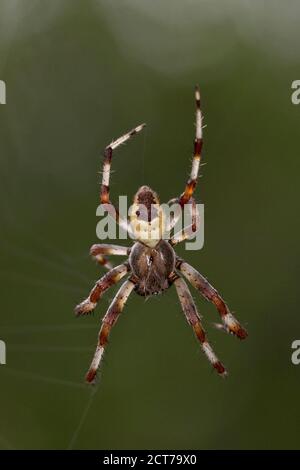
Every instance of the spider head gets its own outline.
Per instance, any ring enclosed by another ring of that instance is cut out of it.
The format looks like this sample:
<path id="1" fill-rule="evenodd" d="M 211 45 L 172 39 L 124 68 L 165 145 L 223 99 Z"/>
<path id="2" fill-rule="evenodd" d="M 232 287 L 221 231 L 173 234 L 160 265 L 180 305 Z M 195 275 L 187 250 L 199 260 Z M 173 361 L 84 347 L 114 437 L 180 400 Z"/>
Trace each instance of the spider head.
<path id="1" fill-rule="evenodd" d="M 163 212 L 161 208 L 158 195 L 148 186 L 141 186 L 134 197 L 133 204 L 130 210 L 130 220 L 131 226 L 134 232 L 135 238 L 150 247 L 154 247 L 162 237 L 164 225 L 163 222 Z"/>
<path id="2" fill-rule="evenodd" d="M 159 205 L 160 202 L 157 194 L 150 187 L 146 186 L 141 186 L 137 192 L 134 197 L 134 204 L 139 205 L 137 206 L 142 206 L 146 209 L 146 213 L 143 215 L 147 217 L 148 222 L 150 222 L 152 218 L 151 216 L 152 212 L 151 213 L 152 206 Z"/>

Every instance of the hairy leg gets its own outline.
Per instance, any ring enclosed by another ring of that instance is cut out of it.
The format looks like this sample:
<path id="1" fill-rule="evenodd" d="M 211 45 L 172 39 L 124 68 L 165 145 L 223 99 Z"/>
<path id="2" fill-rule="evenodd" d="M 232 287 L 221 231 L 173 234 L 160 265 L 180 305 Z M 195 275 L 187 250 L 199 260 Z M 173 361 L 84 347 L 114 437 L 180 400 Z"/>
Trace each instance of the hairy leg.
<path id="1" fill-rule="evenodd" d="M 177 292 L 182 308 L 184 314 L 188 322 L 192 327 L 197 338 L 200 341 L 202 349 L 207 358 L 220 375 L 226 375 L 226 371 L 223 365 L 216 356 L 211 346 L 208 341 L 206 334 L 204 330 L 194 302 L 190 292 L 185 282 L 182 278 L 178 277 L 174 282 Z"/>
<path id="2" fill-rule="evenodd" d="M 110 262 L 107 256 L 104 256 L 100 254 L 95 257 L 97 263 L 101 266 L 102 266 L 108 270 L 109 270 L 113 269 L 114 265 Z"/>
<path id="3" fill-rule="evenodd" d="M 203 144 L 202 133 L 202 116 L 200 106 L 200 91 L 197 86 L 195 89 L 196 115 L 196 130 L 194 144 L 194 150 L 191 173 L 184 190 L 180 197 L 171 199 L 168 203 L 168 205 L 179 204 L 182 208 L 190 201 L 192 197 L 197 183 L 199 170 L 201 159 L 201 152 Z M 167 227 L 168 232 L 172 229 L 180 218 L 180 214 L 177 213 L 177 216 L 173 217 Z M 190 234 L 188 234 L 188 230 L 182 231 L 182 238 L 179 240 L 182 241 L 190 237 Z M 195 220 L 194 218 L 193 229 L 195 226 Z M 174 244 L 178 244 L 177 240 Z"/>
<path id="4" fill-rule="evenodd" d="M 183 229 L 175 233 L 170 239 L 170 245 L 174 246 L 183 241 L 191 239 L 196 235 L 196 233 L 199 229 L 200 221 L 200 217 L 198 209 L 194 198 L 189 199 L 191 200 L 183 207 L 188 207 L 190 219 L 189 224 L 183 227 Z"/>
<path id="5" fill-rule="evenodd" d="M 90 367 L 86 375 L 86 381 L 89 383 L 93 383 L 95 379 L 96 375 L 102 359 L 105 348 L 108 342 L 108 339 L 111 329 L 116 322 L 123 309 L 126 302 L 130 294 L 135 287 L 135 283 L 130 280 L 126 280 L 121 287 L 116 295 L 102 321 L 101 327 L 99 332 L 98 341 L 97 347 Z"/>
<path id="6" fill-rule="evenodd" d="M 101 204 L 105 205 L 106 209 L 111 216 L 116 219 L 120 226 L 127 231 L 130 232 L 130 228 L 127 220 L 122 219 L 118 211 L 110 201 L 110 189 L 109 185 L 110 181 L 111 163 L 112 161 L 113 151 L 118 147 L 127 141 L 133 136 L 138 133 L 144 128 L 145 124 L 141 124 L 127 133 L 122 136 L 114 141 L 109 145 L 105 148 L 104 155 L 102 170 L 102 181 L 100 193 L 100 200 Z"/>
<path id="7" fill-rule="evenodd" d="M 120 281 L 130 270 L 128 263 L 124 263 L 112 269 L 101 278 L 97 282 L 91 291 L 87 299 L 86 299 L 75 307 L 75 314 L 78 316 L 87 314 L 92 312 L 95 308 L 98 302 L 105 291 L 113 285 Z"/>
<path id="8" fill-rule="evenodd" d="M 210 301 L 214 304 L 218 311 L 221 317 L 223 324 L 222 328 L 229 332 L 235 334 L 238 338 L 243 339 L 247 337 L 247 332 L 240 324 L 230 311 L 228 307 L 220 295 L 217 291 L 208 281 L 205 277 L 204 277 L 196 270 L 190 265 L 181 259 L 177 258 L 176 267 L 201 294 L 206 300 Z"/>
<path id="9" fill-rule="evenodd" d="M 99 264 L 103 266 L 107 269 L 112 269 L 113 267 L 112 263 L 110 263 L 106 255 L 115 255 L 128 256 L 130 252 L 130 248 L 125 247 L 117 245 L 103 244 L 94 244 L 90 249 L 90 254 Z"/>
<path id="10" fill-rule="evenodd" d="M 186 184 L 185 189 L 179 199 L 180 206 L 182 206 L 188 202 L 192 196 L 195 189 L 197 183 L 200 164 L 201 158 L 201 154 L 203 142 L 202 137 L 202 117 L 200 105 L 200 91 L 197 86 L 195 90 L 196 114 L 196 129 L 194 145 L 194 152 L 191 171 L 190 176 Z"/>

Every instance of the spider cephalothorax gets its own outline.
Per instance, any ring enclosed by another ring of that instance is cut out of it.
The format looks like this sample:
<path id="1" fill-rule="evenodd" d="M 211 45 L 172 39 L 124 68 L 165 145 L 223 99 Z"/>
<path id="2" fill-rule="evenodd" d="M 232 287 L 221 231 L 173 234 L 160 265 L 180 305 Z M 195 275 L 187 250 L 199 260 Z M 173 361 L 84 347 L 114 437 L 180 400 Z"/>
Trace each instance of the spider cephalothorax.
<path id="1" fill-rule="evenodd" d="M 139 189 L 134 198 L 133 204 L 130 209 L 130 225 L 133 231 L 134 239 L 138 240 L 148 246 L 154 248 L 162 238 L 165 230 L 164 223 L 164 214 L 157 194 L 148 186 L 141 186 Z"/>
<path id="2" fill-rule="evenodd" d="M 214 287 L 197 271 L 193 267 L 177 256 L 173 247 L 184 240 L 191 238 L 194 234 L 198 217 L 197 210 L 193 194 L 197 183 L 202 149 L 202 119 L 200 107 L 200 93 L 197 87 L 195 92 L 196 106 L 196 132 L 194 144 L 194 154 L 190 177 L 187 182 L 183 193 L 177 198 L 170 200 L 168 204 L 176 202 L 182 212 L 186 206 L 192 215 L 192 223 L 175 235 L 166 237 L 174 228 L 178 214 L 167 221 L 157 194 L 148 186 L 141 186 L 135 196 L 131 209 L 129 221 L 122 219 L 118 211 L 113 208 L 110 212 L 119 224 L 128 231 L 134 240 L 133 246 L 129 248 L 117 245 L 99 244 L 91 246 L 90 254 L 100 263 L 110 270 L 101 278 L 97 282 L 87 298 L 76 307 L 75 311 L 77 315 L 81 315 L 91 313 L 106 290 L 127 275 L 127 279 L 120 288 L 102 320 L 96 351 L 86 378 L 89 383 L 94 382 L 108 339 L 109 333 L 119 316 L 130 294 L 133 290 L 141 296 L 149 296 L 158 294 L 167 289 L 174 284 L 185 316 L 189 324 L 191 325 L 205 355 L 220 375 L 224 376 L 226 371 L 223 365 L 218 359 L 209 343 L 194 302 L 183 276 L 196 288 L 205 299 L 213 303 L 217 309 L 223 323 L 217 326 L 241 339 L 246 338 L 247 332 L 235 318 L 222 298 Z M 111 162 L 114 149 L 142 130 L 144 123 L 113 142 L 105 149 L 100 200 L 102 204 L 111 204 L 109 186 Z M 107 259 L 107 255 L 125 255 L 129 259 L 116 267 L 112 267 Z"/>

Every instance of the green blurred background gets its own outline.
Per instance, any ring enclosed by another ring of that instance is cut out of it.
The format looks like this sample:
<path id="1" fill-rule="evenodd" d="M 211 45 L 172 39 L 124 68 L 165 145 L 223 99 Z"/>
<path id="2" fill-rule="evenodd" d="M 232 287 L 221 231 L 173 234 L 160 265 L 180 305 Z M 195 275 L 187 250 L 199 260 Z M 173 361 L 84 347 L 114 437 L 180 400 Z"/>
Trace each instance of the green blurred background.
<path id="1" fill-rule="evenodd" d="M 300 405 L 299 400 L 300 367 L 291 364 L 291 342 L 300 336 L 298 292 L 299 266 L 299 226 L 296 202 L 299 198 L 299 134 L 300 108 L 291 104 L 291 82 L 300 78 L 299 33 L 300 2 L 227 1 L 68 0 L 0 0 L 0 78 L 7 84 L 7 104 L 0 106 L 1 311 L 0 316 L 0 338 L 7 343 L 7 365 L 0 367 L 0 448 L 27 449 L 128 449 L 132 448 L 251 449 L 299 448 Z M 176 250 L 212 281 L 250 333 L 245 343 L 215 330 L 211 324 L 219 318 L 212 306 L 193 293 L 215 349 L 229 370 L 228 379 L 222 380 L 211 370 L 182 314 L 174 289 L 147 302 L 134 294 L 112 334 L 103 365 L 100 384 L 92 390 L 84 384 L 84 376 L 95 347 L 100 320 L 116 290 L 107 292 L 93 317 L 75 319 L 73 309 L 104 271 L 89 260 L 89 247 L 97 241 L 95 232 L 102 147 L 141 121 L 148 123 L 147 130 L 117 152 L 113 164 L 112 197 L 127 194 L 131 197 L 141 184 L 150 184 L 165 201 L 181 192 L 190 168 L 194 130 L 193 87 L 198 82 L 201 88 L 205 127 L 204 165 L 196 199 L 205 204 L 205 246 L 200 252 Z"/>

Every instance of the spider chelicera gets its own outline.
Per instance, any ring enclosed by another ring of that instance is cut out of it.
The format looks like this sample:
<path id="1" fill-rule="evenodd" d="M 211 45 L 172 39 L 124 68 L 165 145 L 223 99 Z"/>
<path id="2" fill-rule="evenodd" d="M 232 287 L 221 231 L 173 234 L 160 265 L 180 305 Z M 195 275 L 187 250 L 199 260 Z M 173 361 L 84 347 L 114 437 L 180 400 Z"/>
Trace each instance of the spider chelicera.
<path id="1" fill-rule="evenodd" d="M 141 240 L 137 235 L 134 245 L 129 248 L 117 245 L 97 244 L 92 246 L 90 252 L 95 259 L 110 270 L 95 284 L 87 299 L 76 307 L 75 311 L 76 315 L 84 315 L 92 312 L 105 291 L 128 275 L 127 279 L 122 285 L 109 307 L 102 321 L 95 354 L 85 379 L 89 384 L 94 382 L 108 339 L 111 329 L 121 313 L 128 298 L 132 291 L 143 296 L 149 296 L 160 293 L 167 289 L 174 284 L 180 301 L 183 312 L 188 322 L 192 327 L 206 357 L 221 376 L 226 376 L 226 370 L 215 354 L 209 343 L 194 302 L 183 276 L 196 288 L 205 299 L 213 303 L 217 309 L 222 321 L 219 327 L 243 340 L 247 336 L 247 332 L 235 318 L 222 298 L 214 287 L 197 271 L 190 265 L 176 255 L 173 247 L 182 241 L 191 238 L 195 229 L 193 220 L 192 227 L 184 228 L 175 236 L 171 237 L 167 240 L 161 238 L 145 237 Z M 183 193 L 177 198 L 170 200 L 177 202 L 182 211 L 187 204 L 194 211 L 196 205 L 193 195 L 197 182 L 201 158 L 202 141 L 202 118 L 200 104 L 200 92 L 197 86 L 195 91 L 196 111 L 196 132 L 194 144 L 194 152 L 191 173 Z M 140 219 L 138 225 L 151 234 L 152 229 L 160 223 L 161 219 L 159 197 L 149 186 L 141 186 L 135 196 L 133 206 L 135 210 L 130 218 L 133 227 L 140 212 L 139 208 L 146 207 L 146 217 Z M 129 231 L 131 226 L 123 219 L 111 203 L 109 187 L 110 173 L 113 151 L 143 129 L 146 124 L 142 124 L 116 140 L 106 147 L 104 155 L 100 200 L 103 205 L 114 210 L 110 211 L 120 225 Z M 128 257 L 127 261 L 113 268 L 108 261 L 107 255 L 122 255 Z M 174 228 L 175 216 L 168 228 Z M 153 205 L 157 209 L 152 211 Z"/>

